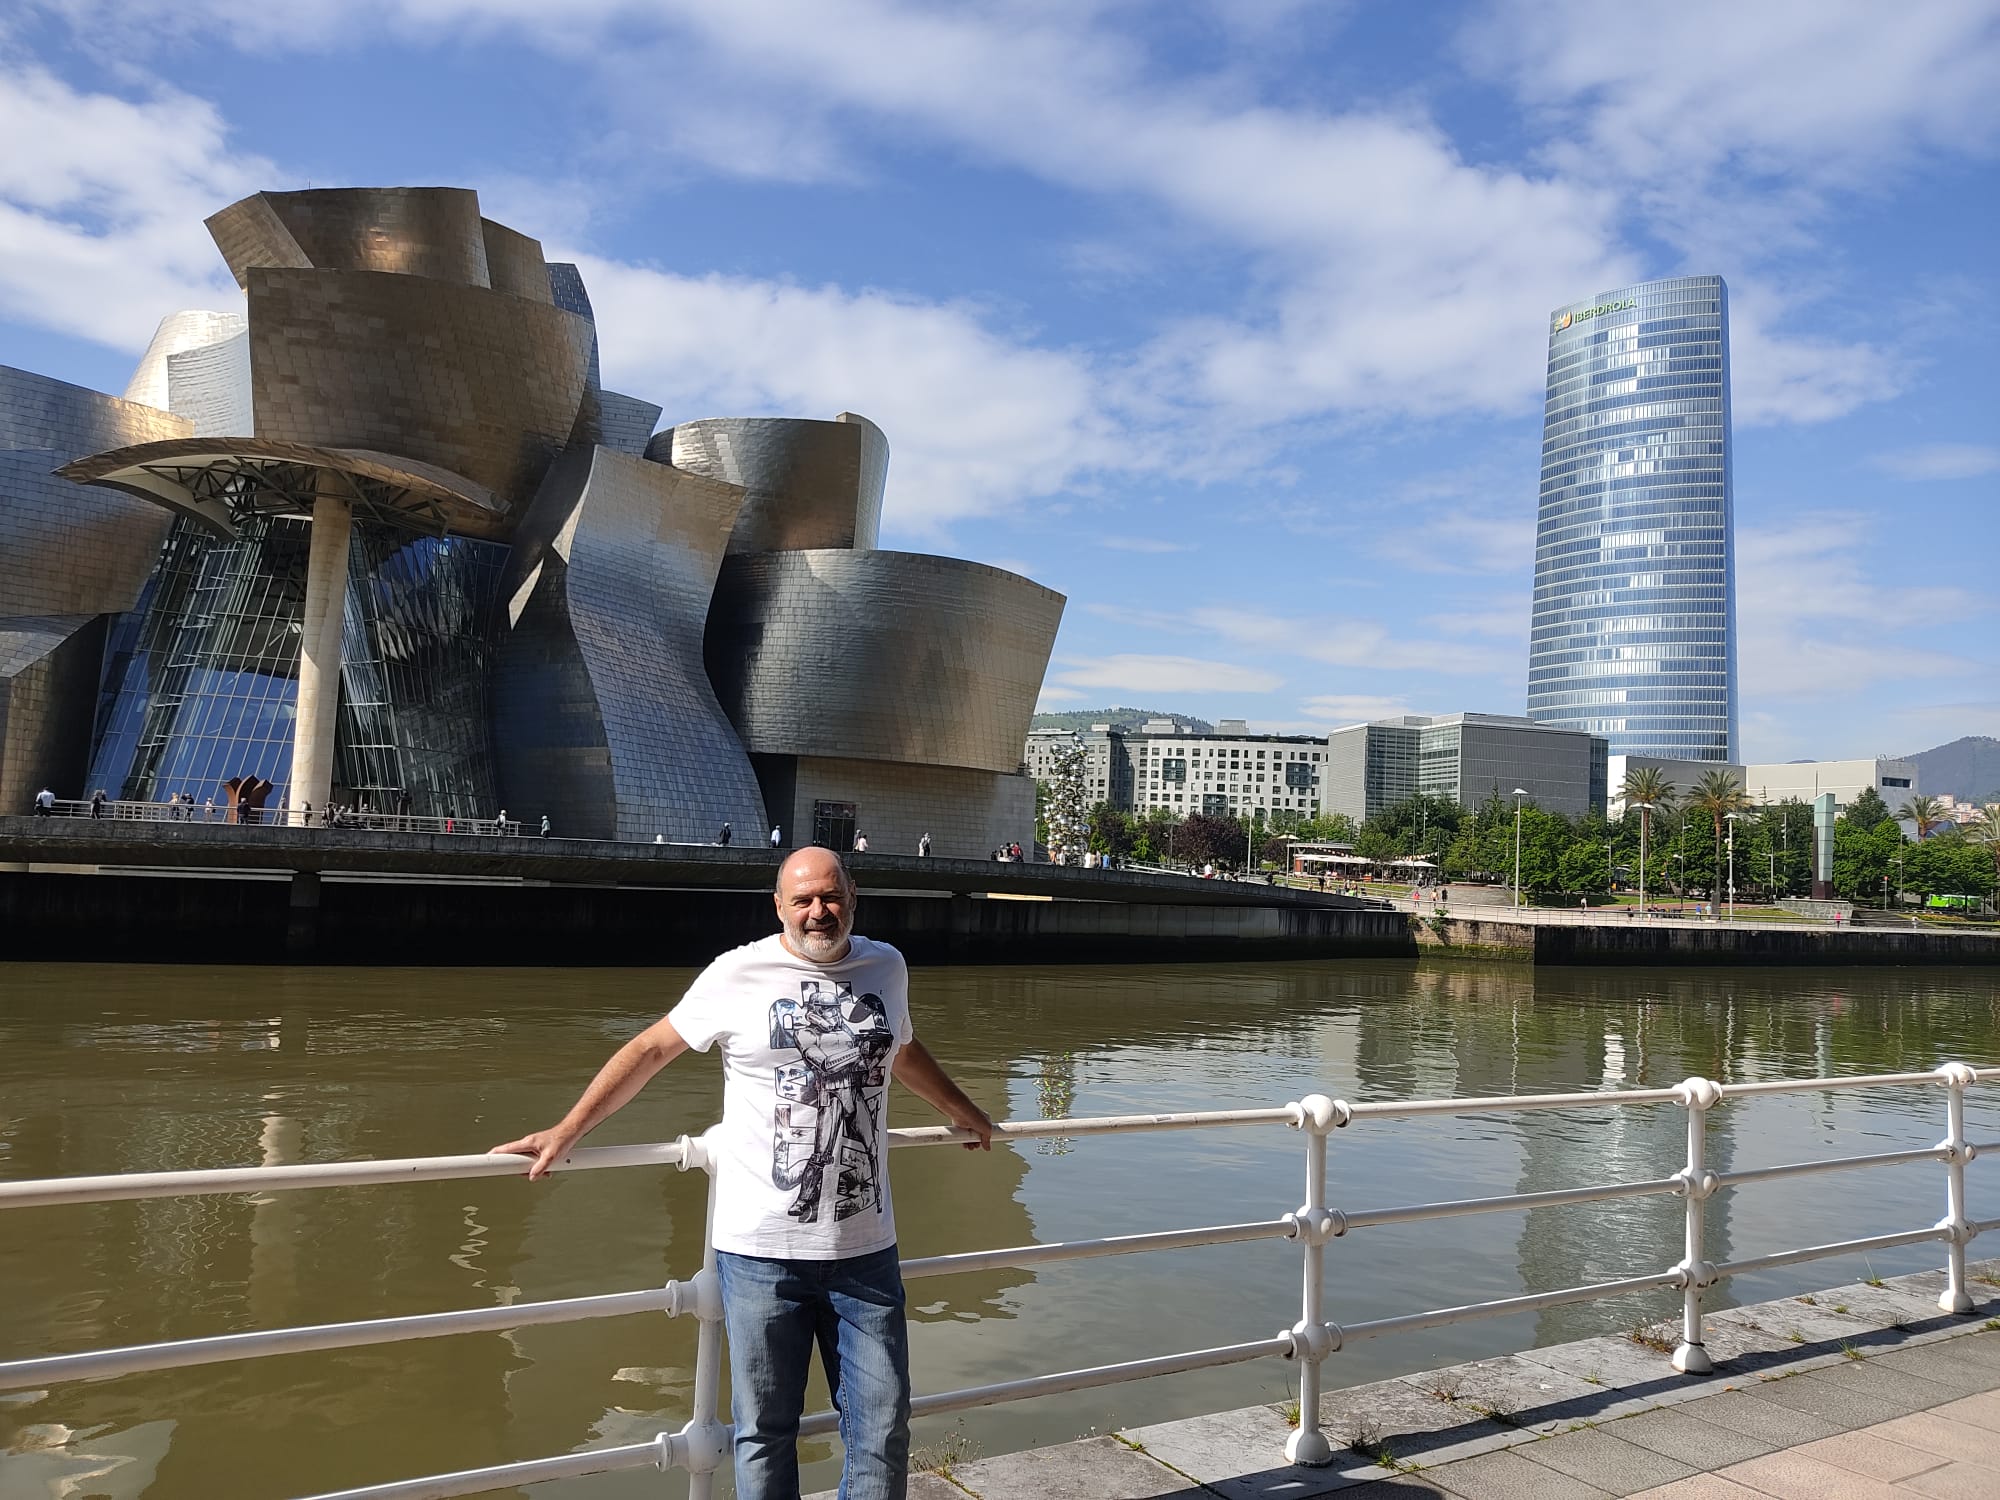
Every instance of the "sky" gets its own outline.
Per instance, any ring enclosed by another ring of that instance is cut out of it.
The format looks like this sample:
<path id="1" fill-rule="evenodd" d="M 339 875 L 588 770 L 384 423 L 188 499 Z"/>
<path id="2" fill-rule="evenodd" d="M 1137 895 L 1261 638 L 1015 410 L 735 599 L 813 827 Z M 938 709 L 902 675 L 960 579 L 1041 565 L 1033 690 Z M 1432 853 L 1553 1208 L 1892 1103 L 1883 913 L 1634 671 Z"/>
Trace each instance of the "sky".
<path id="1" fill-rule="evenodd" d="M 200 221 L 256 189 L 433 183 L 476 187 L 485 210 L 581 265 L 597 311 L 605 384 L 664 405 L 666 422 L 716 415 L 871 416 L 893 445 L 881 545 L 962 556 L 1025 573 L 1069 598 L 1042 699 L 1051 710 L 1135 705 L 1301 733 L 1402 712 L 1523 712 L 1548 311 L 1641 278 L 1719 272 L 1731 289 L 1742 758 L 1753 761 L 1907 753 L 2000 724 L 2000 26 L 2000 0 L 1680 0 L 1671 6 L 1298 0 L 810 0 L 12 0 L 0 13 L 0 362 L 117 393 L 163 314 L 241 302 Z"/>

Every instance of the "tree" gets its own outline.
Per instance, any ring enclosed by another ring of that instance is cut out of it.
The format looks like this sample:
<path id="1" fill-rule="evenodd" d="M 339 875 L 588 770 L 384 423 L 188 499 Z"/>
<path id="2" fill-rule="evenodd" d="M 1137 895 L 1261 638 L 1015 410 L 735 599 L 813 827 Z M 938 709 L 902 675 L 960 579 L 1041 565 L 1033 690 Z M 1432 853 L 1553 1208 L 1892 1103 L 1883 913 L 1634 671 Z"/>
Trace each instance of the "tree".
<path id="1" fill-rule="evenodd" d="M 1951 894 L 1984 897 L 1994 889 L 1996 880 L 1995 866 L 1986 849 L 1954 829 L 1905 849 L 1904 887 L 1924 896 Z"/>
<path id="2" fill-rule="evenodd" d="M 1864 789 L 1854 802 L 1841 811 L 1839 821 L 1850 821 L 1862 828 L 1873 829 L 1883 822 L 1891 820 L 1891 815 L 1885 803 L 1873 787 Z"/>
<path id="3" fill-rule="evenodd" d="M 1970 826 L 1967 836 L 1972 842 L 1983 845 L 1994 861 L 1996 871 L 2000 871 L 2000 798 L 1982 806 L 1977 818 Z"/>
<path id="4" fill-rule="evenodd" d="M 1190 813 L 1177 828 L 1176 849 L 1178 857 L 1195 864 L 1212 863 L 1227 868 L 1233 868 L 1241 863 L 1246 850 L 1242 826 L 1234 819 L 1202 813 Z"/>
<path id="5" fill-rule="evenodd" d="M 1740 783 L 1729 772 L 1717 770 L 1704 773 L 1687 799 L 1687 811 L 1711 819 L 1716 843 L 1717 877 L 1710 891 L 1716 893 L 1723 889 L 1719 866 L 1723 843 L 1723 828 L 1726 817 L 1749 809 L 1750 802 Z"/>
<path id="6" fill-rule="evenodd" d="M 1130 856 L 1137 842 L 1134 821 L 1131 816 L 1113 807 L 1107 802 L 1100 802 L 1090 810 L 1089 819 L 1088 846 L 1091 852 L 1109 854 L 1120 859 Z"/>
<path id="7" fill-rule="evenodd" d="M 1919 795 L 1905 801 L 1895 814 L 1898 821 L 1915 823 L 1919 842 L 1928 839 L 1935 830 L 1951 820 L 1938 799 L 1927 795 Z"/>
<path id="8" fill-rule="evenodd" d="M 1845 899 L 1858 902 L 1880 901 L 1884 899 L 1894 860 L 1904 841 L 1894 820 L 1886 816 L 1872 825 L 1842 817 L 1835 822 L 1833 882 L 1836 893 Z"/>
<path id="9" fill-rule="evenodd" d="M 1655 811 L 1670 811 L 1676 799 L 1676 786 L 1658 767 L 1636 766 L 1628 769 L 1621 785 L 1621 794 L 1628 810 L 1637 803 L 1641 830 L 1641 850 L 1651 852 L 1651 820 Z M 1640 883 L 1645 884 L 1646 872 L 1641 868 Z"/>
<path id="10" fill-rule="evenodd" d="M 1599 840 L 1579 838 L 1570 843 L 1561 856 L 1559 868 L 1562 891 L 1572 894 L 1595 894 L 1605 892 L 1609 886 L 1609 871 L 1606 845 Z"/>

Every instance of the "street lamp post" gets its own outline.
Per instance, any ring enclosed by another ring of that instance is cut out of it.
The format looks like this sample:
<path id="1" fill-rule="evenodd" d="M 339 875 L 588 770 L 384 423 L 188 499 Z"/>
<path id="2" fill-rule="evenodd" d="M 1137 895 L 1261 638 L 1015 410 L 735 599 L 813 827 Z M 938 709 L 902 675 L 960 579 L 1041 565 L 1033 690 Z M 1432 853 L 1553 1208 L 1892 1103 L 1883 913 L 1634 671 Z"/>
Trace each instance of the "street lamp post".
<path id="1" fill-rule="evenodd" d="M 1639 877 L 1640 899 L 1640 916 L 1645 916 L 1647 912 L 1646 894 L 1647 884 L 1647 837 L 1650 812 L 1656 809 L 1656 804 L 1637 802 L 1629 805 L 1641 812 L 1641 844 Z"/>
<path id="2" fill-rule="evenodd" d="M 1517 800 L 1516 811 L 1514 889 L 1514 904 L 1517 911 L 1521 908 L 1521 799 L 1527 794 L 1525 789 L 1515 788 L 1514 793 Z"/>
<path id="3" fill-rule="evenodd" d="M 1728 879 L 1727 884 L 1728 920 L 1734 921 L 1735 890 L 1733 857 L 1734 825 L 1739 815 L 1735 813 L 1728 813 L 1725 819 L 1728 824 Z"/>

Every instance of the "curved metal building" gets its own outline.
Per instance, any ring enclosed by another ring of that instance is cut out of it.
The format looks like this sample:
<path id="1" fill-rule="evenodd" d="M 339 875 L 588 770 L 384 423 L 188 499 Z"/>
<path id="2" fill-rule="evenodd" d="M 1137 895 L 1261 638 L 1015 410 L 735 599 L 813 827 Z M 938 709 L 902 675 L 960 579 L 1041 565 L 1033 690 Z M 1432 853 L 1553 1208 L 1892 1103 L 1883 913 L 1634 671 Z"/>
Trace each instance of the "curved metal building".
<path id="1" fill-rule="evenodd" d="M 757 780 L 701 666 L 703 624 L 728 536 L 744 499 L 742 489 L 602 447 L 570 453 L 551 473 L 516 539 L 507 583 L 508 619 L 495 678 L 495 721 L 502 794 L 511 807 L 543 809 L 567 835 L 632 840 L 707 841 L 726 820 L 754 837 L 765 814 Z"/>
<path id="2" fill-rule="evenodd" d="M 649 458 L 744 487 L 748 496 L 728 549 L 731 554 L 834 548 L 869 550 L 877 544 L 889 453 L 887 438 L 875 424 L 853 413 L 842 413 L 832 421 L 779 418 L 712 418 L 683 423 L 655 435 L 646 450 Z"/>
<path id="3" fill-rule="evenodd" d="M 1611 752 L 1728 763 L 1736 759 L 1737 711 L 1727 292 L 1720 276 L 1656 281 L 1606 292 L 1551 314 L 1527 709 L 1531 720 L 1605 736 Z"/>
<path id="4" fill-rule="evenodd" d="M 756 764 L 774 820 L 797 838 L 843 847 L 864 832 L 873 846 L 912 853 L 924 832 L 940 854 L 979 858 L 1033 823 L 1033 783 L 1021 769 L 1022 747 L 1063 610 L 1064 597 L 1016 574 L 959 559 L 897 552 L 821 549 L 732 556 L 724 563 L 709 618 L 705 656 L 720 700 Z"/>
<path id="5" fill-rule="evenodd" d="M 0 581 L 0 792 L 12 797 L 65 744 L 65 792 L 89 783 L 130 799 L 216 798 L 220 782 L 246 776 L 275 784 L 275 808 L 348 804 L 423 815 L 541 817 L 563 836 L 707 842 L 726 821 L 746 840 L 872 840 L 965 855 L 1032 838 L 1033 789 L 1019 758 L 1064 601 L 1025 579 L 967 562 L 877 550 L 888 441 L 866 418 L 713 417 L 655 432 L 660 407 L 600 386 L 596 320 L 578 268 L 544 261 L 540 241 L 481 216 L 476 194 L 448 188 L 365 188 L 256 194 L 210 217 L 211 234 L 247 297 L 247 315 L 183 313 L 163 322 L 133 384 L 172 412 L 23 378 L 0 389 L 27 417 L 0 412 L 0 539 L 33 561 Z M 64 541 L 101 522 L 116 533 L 72 559 Z M 38 684 L 54 670 L 68 686 L 58 704 Z"/>

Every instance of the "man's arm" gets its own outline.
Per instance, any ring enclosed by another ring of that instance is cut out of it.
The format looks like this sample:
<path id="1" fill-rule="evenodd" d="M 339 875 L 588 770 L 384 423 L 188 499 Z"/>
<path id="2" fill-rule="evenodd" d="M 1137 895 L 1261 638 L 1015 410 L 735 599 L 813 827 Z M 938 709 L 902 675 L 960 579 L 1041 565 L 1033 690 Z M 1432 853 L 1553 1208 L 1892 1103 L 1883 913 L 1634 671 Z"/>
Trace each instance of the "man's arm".
<path id="1" fill-rule="evenodd" d="M 489 1149 L 491 1154 L 518 1154 L 536 1157 L 528 1175 L 531 1180 L 547 1175 L 551 1165 L 564 1159 L 576 1142 L 635 1096 L 659 1071 L 687 1049 L 687 1043 L 665 1017 L 621 1047 L 600 1070 L 573 1107 L 557 1125 Z"/>
<path id="2" fill-rule="evenodd" d="M 893 1076 L 945 1116 L 953 1126 L 976 1133 L 978 1140 L 964 1143 L 966 1149 L 990 1150 L 994 1126 L 987 1114 L 963 1092 L 945 1072 L 921 1041 L 913 1039 L 898 1050 L 892 1068 Z"/>

